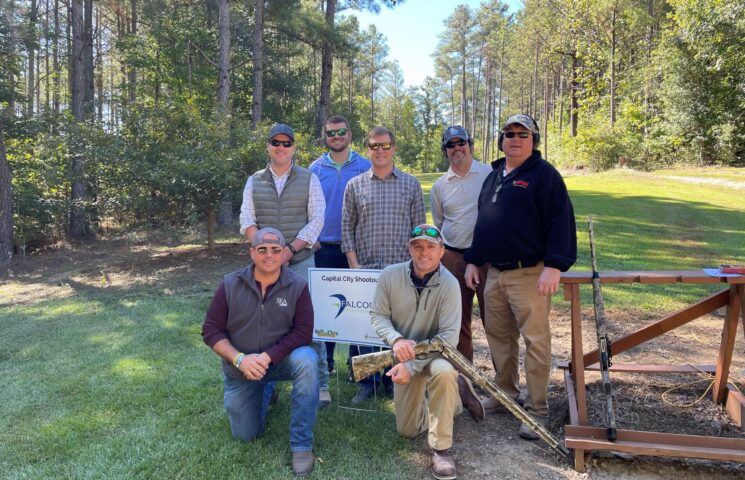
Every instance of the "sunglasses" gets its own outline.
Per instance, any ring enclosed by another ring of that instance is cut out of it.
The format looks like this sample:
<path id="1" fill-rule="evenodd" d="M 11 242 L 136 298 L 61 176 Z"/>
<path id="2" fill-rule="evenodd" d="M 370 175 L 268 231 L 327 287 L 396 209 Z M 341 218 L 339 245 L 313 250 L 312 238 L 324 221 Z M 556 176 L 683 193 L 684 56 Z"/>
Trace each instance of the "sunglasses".
<path id="1" fill-rule="evenodd" d="M 278 255 L 282 252 L 283 248 L 278 246 L 276 247 L 272 247 L 260 246 L 262 247 L 257 247 L 256 250 L 260 255 L 265 255 L 269 253 L 270 252 L 273 254 Z"/>
<path id="2" fill-rule="evenodd" d="M 294 142 L 290 140 L 286 141 L 282 141 L 273 139 L 269 142 L 271 146 L 275 147 L 282 146 L 285 148 L 289 148 L 293 146 Z"/>
<path id="3" fill-rule="evenodd" d="M 516 132 L 514 131 L 504 132 L 504 137 L 510 139 L 515 137 L 516 136 L 522 139 L 526 139 L 530 137 L 532 134 L 531 132 L 523 132 L 525 131 Z"/>
<path id="4" fill-rule="evenodd" d="M 412 238 L 418 237 L 424 235 L 438 240 L 441 236 L 440 232 L 437 228 L 433 227 L 427 227 L 417 226 L 412 230 L 411 237 Z"/>
<path id="5" fill-rule="evenodd" d="M 456 146 L 464 146 L 467 142 L 466 140 L 460 139 L 456 141 L 450 141 L 445 144 L 445 145 L 447 149 L 451 149 L 455 147 Z"/>
<path id="6" fill-rule="evenodd" d="M 376 143 L 368 144 L 368 148 L 371 150 L 378 150 L 382 148 L 383 150 L 387 151 L 391 149 L 393 145 L 392 142 L 386 142 L 382 143 Z"/>
<path id="7" fill-rule="evenodd" d="M 346 128 L 339 128 L 335 130 L 326 130 L 325 133 L 327 137 L 333 137 L 337 136 L 337 135 L 341 137 L 346 136 L 348 129 Z"/>

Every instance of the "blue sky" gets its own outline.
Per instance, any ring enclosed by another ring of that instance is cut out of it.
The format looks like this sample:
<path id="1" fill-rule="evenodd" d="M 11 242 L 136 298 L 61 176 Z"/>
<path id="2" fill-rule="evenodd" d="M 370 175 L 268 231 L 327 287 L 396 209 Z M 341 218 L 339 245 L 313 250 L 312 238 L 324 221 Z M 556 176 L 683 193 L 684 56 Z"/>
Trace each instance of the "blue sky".
<path id="1" fill-rule="evenodd" d="M 407 86 L 420 85 L 424 77 L 433 75 L 434 71 L 431 55 L 434 51 L 438 42 L 438 34 L 444 30 L 444 21 L 455 9 L 458 4 L 465 4 L 476 10 L 483 0 L 406 0 L 392 9 L 382 8 L 378 15 L 366 12 L 351 11 L 359 19 L 361 29 L 366 29 L 368 25 L 374 23 L 378 31 L 384 34 L 387 38 L 389 49 L 389 60 L 398 60 L 404 74 L 404 81 Z M 513 13 L 522 7 L 521 0 L 503 0 Z"/>

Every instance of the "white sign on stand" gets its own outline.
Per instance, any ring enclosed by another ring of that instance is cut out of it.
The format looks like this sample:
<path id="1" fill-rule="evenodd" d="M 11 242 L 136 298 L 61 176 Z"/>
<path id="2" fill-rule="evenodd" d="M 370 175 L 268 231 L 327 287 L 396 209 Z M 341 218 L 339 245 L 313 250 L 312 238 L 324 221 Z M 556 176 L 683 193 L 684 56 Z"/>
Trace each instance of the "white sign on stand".
<path id="1" fill-rule="evenodd" d="M 382 270 L 346 269 L 310 268 L 308 274 L 309 287 L 314 311 L 314 328 L 313 341 L 337 342 L 375 346 L 386 346 L 373 329 L 370 320 L 370 310 L 378 278 Z"/>

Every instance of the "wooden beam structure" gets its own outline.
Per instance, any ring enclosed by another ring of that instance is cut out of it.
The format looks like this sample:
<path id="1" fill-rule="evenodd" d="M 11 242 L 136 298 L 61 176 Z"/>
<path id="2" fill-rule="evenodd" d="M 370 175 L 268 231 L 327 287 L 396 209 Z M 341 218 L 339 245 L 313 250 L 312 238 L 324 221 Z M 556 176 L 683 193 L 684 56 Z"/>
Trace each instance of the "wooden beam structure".
<path id="1" fill-rule="evenodd" d="M 684 457 L 724 460 L 745 461 L 745 439 L 737 439 L 626 430 L 617 430 L 618 438 L 615 442 L 608 441 L 606 428 L 588 426 L 585 371 L 599 371 L 597 349 L 584 354 L 582 340 L 580 285 L 591 283 L 591 272 L 569 272 L 562 275 L 565 297 L 571 304 L 571 357 L 569 362 L 559 362 L 559 368 L 563 368 L 569 404 L 570 424 L 565 427 L 567 448 L 575 448 L 575 469 L 580 472 L 585 470 L 584 455 L 587 450 L 612 450 L 641 455 Z M 669 284 L 673 283 L 694 284 L 727 284 L 728 288 L 620 338 L 613 339 L 612 350 L 615 355 L 647 342 L 722 307 L 727 307 L 716 365 L 654 365 L 614 364 L 610 371 L 660 374 L 677 373 L 708 373 L 714 375 L 713 400 L 719 403 L 727 403 L 727 410 L 735 423 L 742 428 L 745 415 L 745 397 L 728 384 L 729 371 L 733 354 L 738 322 L 741 316 L 745 333 L 745 276 L 733 277 L 708 276 L 704 271 L 635 271 L 600 273 L 601 284 Z"/>

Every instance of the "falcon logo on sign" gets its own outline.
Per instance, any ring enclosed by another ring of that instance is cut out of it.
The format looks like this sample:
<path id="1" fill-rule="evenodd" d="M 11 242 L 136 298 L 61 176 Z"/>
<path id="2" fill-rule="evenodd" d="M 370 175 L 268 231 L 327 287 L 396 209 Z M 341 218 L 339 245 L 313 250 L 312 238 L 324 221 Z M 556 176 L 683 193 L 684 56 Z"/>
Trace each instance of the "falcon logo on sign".
<path id="1" fill-rule="evenodd" d="M 329 296 L 338 300 L 338 303 L 334 301 L 334 305 L 339 309 L 335 317 L 333 318 L 338 318 L 341 314 L 345 308 L 347 304 L 347 301 L 345 296 L 341 294 L 335 294 Z"/>

